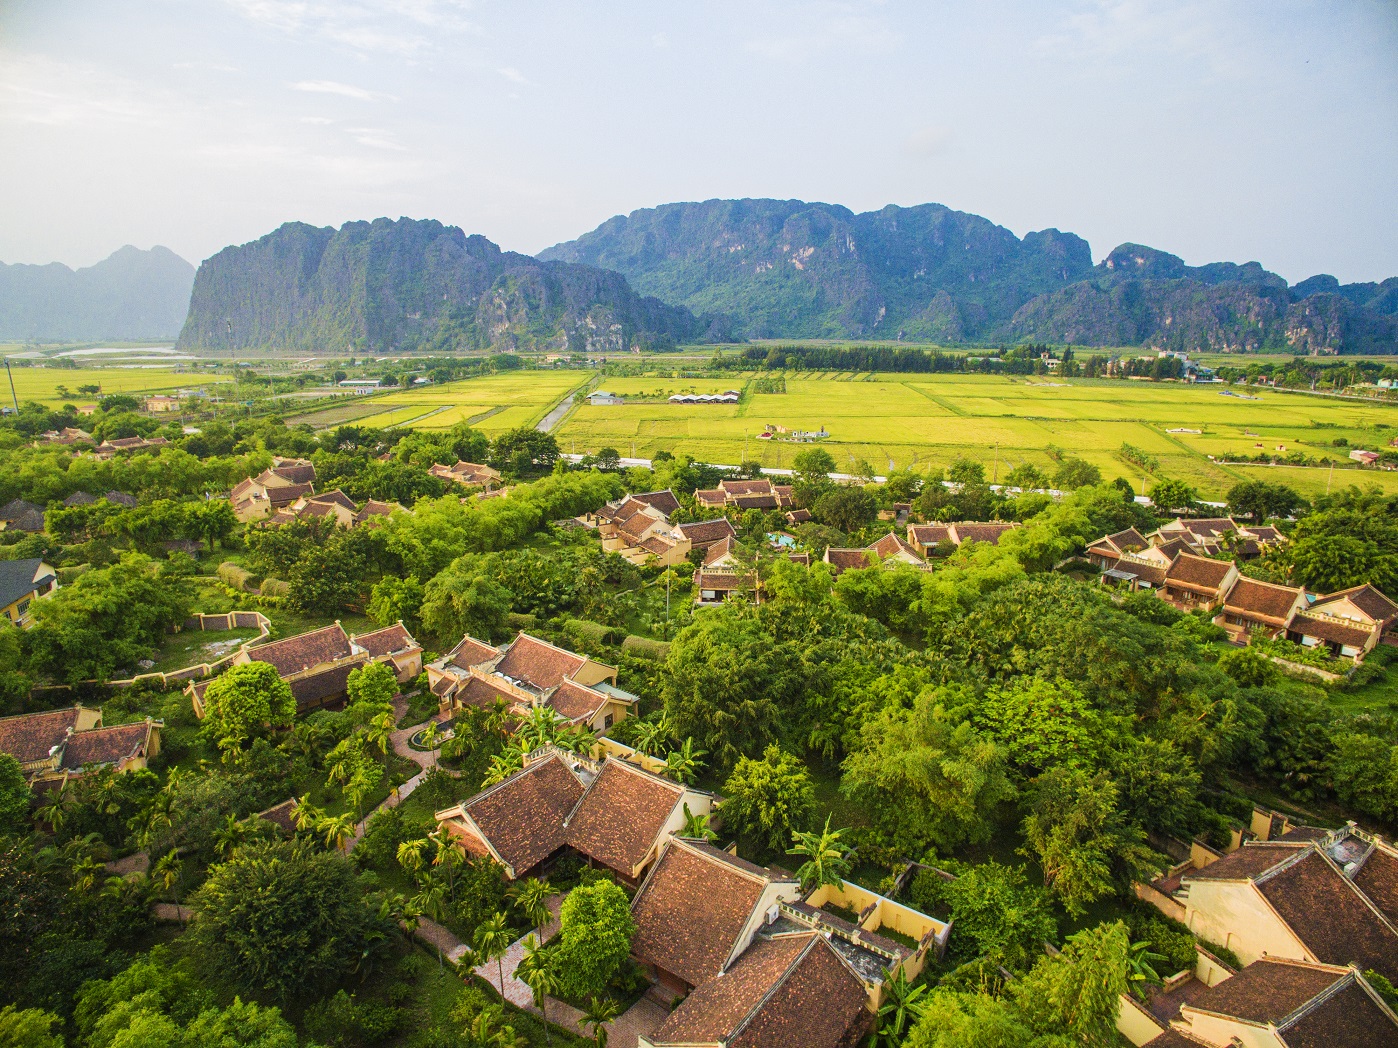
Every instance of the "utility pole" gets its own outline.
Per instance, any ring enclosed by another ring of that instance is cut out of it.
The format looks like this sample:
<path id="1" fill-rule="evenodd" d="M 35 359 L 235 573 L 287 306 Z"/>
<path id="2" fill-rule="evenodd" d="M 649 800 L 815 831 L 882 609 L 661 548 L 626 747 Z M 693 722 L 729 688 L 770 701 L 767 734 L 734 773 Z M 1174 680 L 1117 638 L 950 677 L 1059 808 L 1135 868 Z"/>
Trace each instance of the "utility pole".
<path id="1" fill-rule="evenodd" d="M 9 358 L 5 357 L 5 364 L 12 394 L 12 399 L 16 416 L 19 412 L 16 392 Z"/>
<path id="2" fill-rule="evenodd" d="M 993 483 L 998 483 L 998 440 L 995 445 L 993 473 Z"/>

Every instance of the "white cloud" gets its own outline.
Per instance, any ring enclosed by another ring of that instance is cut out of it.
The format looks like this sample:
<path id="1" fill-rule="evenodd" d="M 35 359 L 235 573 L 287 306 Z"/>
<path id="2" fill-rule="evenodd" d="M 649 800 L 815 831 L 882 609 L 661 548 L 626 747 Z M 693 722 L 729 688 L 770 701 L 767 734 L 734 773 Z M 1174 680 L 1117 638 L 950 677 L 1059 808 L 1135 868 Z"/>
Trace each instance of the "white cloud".
<path id="1" fill-rule="evenodd" d="M 406 147 L 395 141 L 391 132 L 380 128 L 346 128 L 346 132 L 359 144 L 371 148 L 399 152 L 406 151 Z"/>
<path id="2" fill-rule="evenodd" d="M 330 125 L 335 122 L 330 118 L 315 116 L 304 116 L 299 118 L 300 123 L 316 125 Z"/>
<path id="3" fill-rule="evenodd" d="M 90 66 L 58 61 L 41 55 L 22 55 L 0 51 L 0 120 L 51 126 L 74 125 L 109 125 L 115 122 L 157 125 L 176 102 L 130 81 Z"/>
<path id="4" fill-rule="evenodd" d="M 387 53 L 405 57 L 436 49 L 441 35 L 479 32 L 478 27 L 463 15 L 470 7 L 464 0 L 356 0 L 350 3 L 338 3 L 331 0 L 224 0 L 239 14 L 251 21 L 285 33 L 315 36 L 361 52 Z"/>
<path id="5" fill-rule="evenodd" d="M 324 80 L 297 81 L 289 85 L 292 89 L 303 92 L 335 95 L 363 101 L 373 101 L 382 100 L 397 101 L 396 97 L 336 81 Z"/>
<path id="6" fill-rule="evenodd" d="M 654 47 L 663 49 L 669 47 L 669 36 L 664 32 L 658 32 L 652 35 L 651 40 Z"/>
<path id="7" fill-rule="evenodd" d="M 531 83 L 519 70 L 513 67 L 501 67 L 496 71 L 502 76 L 513 83 L 523 85 Z"/>

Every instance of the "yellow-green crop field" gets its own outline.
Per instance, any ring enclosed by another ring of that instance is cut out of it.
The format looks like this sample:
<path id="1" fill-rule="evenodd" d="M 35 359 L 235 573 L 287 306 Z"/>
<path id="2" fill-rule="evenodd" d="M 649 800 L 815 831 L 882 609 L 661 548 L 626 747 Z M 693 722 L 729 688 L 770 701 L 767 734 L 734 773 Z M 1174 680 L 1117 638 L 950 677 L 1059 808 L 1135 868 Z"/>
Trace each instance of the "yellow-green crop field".
<path id="1" fill-rule="evenodd" d="M 831 433 L 821 444 L 844 467 L 864 459 L 881 473 L 891 465 L 938 471 L 959 454 L 981 460 L 993 475 L 1026 461 L 1052 472 L 1051 447 L 1092 461 L 1109 478 L 1123 475 L 1139 485 L 1143 474 L 1118 455 L 1125 442 L 1159 459 L 1159 475 L 1188 480 L 1206 497 L 1220 495 L 1242 478 L 1262 478 L 1289 483 L 1307 495 L 1321 494 L 1332 481 L 1328 468 L 1220 465 L 1210 460 L 1283 448 L 1347 465 L 1334 469 L 1333 485 L 1374 483 L 1398 492 L 1398 473 L 1347 469 L 1349 448 L 1381 448 L 1398 432 L 1398 407 L 1263 390 L 1233 397 L 1214 385 L 963 375 L 787 375 L 785 394 L 747 393 L 739 405 L 672 405 L 663 401 L 609 406 L 579 405 L 555 432 L 564 451 L 594 451 L 608 446 L 644 457 L 663 449 L 715 463 L 737 463 L 745 454 L 767 466 L 788 466 L 804 445 L 756 439 L 766 424 Z M 747 387 L 753 376 L 720 376 L 714 379 L 673 379 L 661 376 L 604 380 L 604 389 L 637 397 L 665 390 L 703 392 Z M 1342 436 L 1349 446 L 1332 446 Z"/>
<path id="2" fill-rule="evenodd" d="M 100 385 L 103 394 L 168 392 L 180 388 L 195 388 L 229 380 L 229 377 L 202 372 L 179 371 L 166 367 L 59 368 L 42 367 L 12 367 L 16 395 L 21 403 L 35 401 L 54 407 L 67 403 L 90 403 L 97 399 L 93 395 L 76 393 L 78 387 L 86 385 Z M 0 398 L 9 403 L 10 393 L 7 380 L 0 375 Z M 69 391 L 65 396 L 57 391 L 61 385 Z"/>
<path id="3" fill-rule="evenodd" d="M 425 429 L 443 429 L 475 419 L 472 426 L 490 435 L 537 423 L 566 395 L 586 382 L 590 375 L 572 371 L 515 371 L 392 393 L 374 400 L 383 410 L 376 414 L 357 420 L 357 424 L 368 427 L 406 426 Z"/>

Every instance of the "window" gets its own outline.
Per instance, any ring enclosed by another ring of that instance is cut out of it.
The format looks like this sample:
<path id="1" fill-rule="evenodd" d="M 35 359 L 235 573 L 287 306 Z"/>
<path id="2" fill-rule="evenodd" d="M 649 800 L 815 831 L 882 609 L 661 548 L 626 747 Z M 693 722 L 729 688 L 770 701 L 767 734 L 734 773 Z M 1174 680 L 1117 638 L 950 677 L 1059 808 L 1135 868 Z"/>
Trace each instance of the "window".
<path id="1" fill-rule="evenodd" d="M 615 719 L 613 714 L 610 713 L 606 715 L 604 722 L 604 730 L 612 728 Z"/>
<path id="2" fill-rule="evenodd" d="M 31 599 L 25 599 L 18 604 L 16 611 L 16 620 L 20 619 L 24 617 L 31 604 Z"/>

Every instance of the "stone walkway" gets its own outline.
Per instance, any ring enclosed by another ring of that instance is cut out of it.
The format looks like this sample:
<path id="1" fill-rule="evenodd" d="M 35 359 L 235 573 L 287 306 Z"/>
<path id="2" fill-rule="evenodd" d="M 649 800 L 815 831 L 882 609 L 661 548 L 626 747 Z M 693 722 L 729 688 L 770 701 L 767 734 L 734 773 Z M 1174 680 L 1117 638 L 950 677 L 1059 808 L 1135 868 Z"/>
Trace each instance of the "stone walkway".
<path id="1" fill-rule="evenodd" d="M 408 797 L 422 781 L 428 771 L 438 766 L 438 750 L 428 751 L 416 750 L 409 745 L 409 739 L 433 720 L 440 724 L 443 719 L 440 715 L 435 715 L 422 723 L 408 727 L 396 729 L 390 736 L 390 743 L 395 754 L 417 764 L 420 769 L 418 773 L 390 792 L 389 796 L 356 824 L 354 836 L 346 842 L 345 851 L 350 852 L 363 837 L 369 822 L 381 811 L 395 807 Z M 407 711 L 406 700 L 396 696 L 393 701 L 395 714 L 400 717 Z M 448 769 L 442 769 L 448 774 L 457 775 Z"/>

